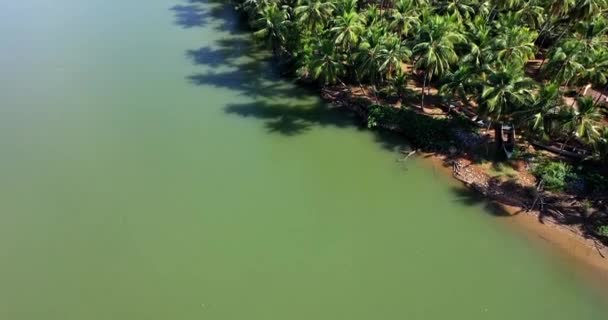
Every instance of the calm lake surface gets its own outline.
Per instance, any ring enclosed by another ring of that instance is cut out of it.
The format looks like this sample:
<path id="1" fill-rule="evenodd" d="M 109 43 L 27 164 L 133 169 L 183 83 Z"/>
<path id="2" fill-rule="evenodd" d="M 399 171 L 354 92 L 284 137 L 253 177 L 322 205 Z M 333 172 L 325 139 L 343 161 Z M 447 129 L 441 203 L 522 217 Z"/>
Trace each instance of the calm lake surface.
<path id="1" fill-rule="evenodd" d="M 0 3 L 0 174 L 0 318 L 9 320 L 260 319 L 511 319 L 607 319 L 608 309 L 597 291 L 586 285 L 569 266 L 505 227 L 501 220 L 419 160 L 396 161 L 406 142 L 392 136 L 359 129 L 347 114 L 329 110 L 315 95 L 279 78 L 239 25 L 230 7 L 201 0 L 87 0 L 21 0 Z"/>

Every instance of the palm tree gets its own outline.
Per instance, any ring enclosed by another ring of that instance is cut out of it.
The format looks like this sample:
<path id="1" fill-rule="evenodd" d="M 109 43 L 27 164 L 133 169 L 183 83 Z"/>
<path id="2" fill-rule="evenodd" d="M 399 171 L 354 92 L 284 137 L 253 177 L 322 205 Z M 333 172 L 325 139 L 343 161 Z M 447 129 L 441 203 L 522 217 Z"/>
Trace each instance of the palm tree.
<path id="1" fill-rule="evenodd" d="M 338 16 L 351 12 L 356 12 L 358 7 L 358 0 L 336 0 L 332 2 L 335 3 L 335 9 L 334 14 L 338 15 Z"/>
<path id="2" fill-rule="evenodd" d="M 540 28 L 544 25 L 545 21 L 545 9 L 538 0 L 533 0 L 531 1 L 525 1 L 519 9 L 515 11 L 516 16 L 520 18 L 522 22 L 524 22 L 530 27 L 536 29 Z"/>
<path id="3" fill-rule="evenodd" d="M 493 47 L 492 47 L 494 40 L 492 32 L 494 31 L 485 23 L 485 18 L 478 16 L 474 19 L 466 23 L 467 31 L 465 35 L 467 39 L 467 43 L 469 47 L 468 51 L 462 58 L 461 62 L 473 65 L 478 72 L 480 72 L 487 68 L 489 62 L 494 59 Z"/>
<path id="4" fill-rule="evenodd" d="M 525 77 L 521 66 L 512 65 L 508 65 L 495 70 L 489 70 L 489 75 L 482 92 L 481 97 L 481 103 L 479 109 L 480 114 L 489 116 L 496 121 L 500 122 L 509 118 L 515 110 L 524 106 L 532 101 L 532 92 L 535 84 L 532 79 Z"/>
<path id="5" fill-rule="evenodd" d="M 605 126 L 602 131 L 602 135 L 594 145 L 595 153 L 597 158 L 601 161 L 605 163 L 608 163 L 608 130 Z"/>
<path id="6" fill-rule="evenodd" d="M 410 0 L 399 0 L 396 4 L 394 9 L 392 13 L 392 19 L 389 26 L 391 30 L 395 32 L 401 37 L 406 37 L 412 33 L 420 24 L 420 21 L 418 12 L 418 8 L 414 5 L 414 1 Z"/>
<path id="7" fill-rule="evenodd" d="M 468 0 L 442 0 L 440 1 L 436 1 L 435 7 L 436 12 L 440 14 L 446 14 L 455 16 L 459 21 L 467 20 L 476 13 L 474 7 L 476 1 Z"/>
<path id="8" fill-rule="evenodd" d="M 377 25 L 375 25 L 368 29 L 359 46 L 358 51 L 356 54 L 356 59 L 359 63 L 358 68 L 362 76 L 367 77 L 374 85 L 378 75 L 380 70 L 381 60 L 381 51 L 383 48 L 385 29 Z"/>
<path id="9" fill-rule="evenodd" d="M 608 1 L 604 0 L 577 0 L 575 5 L 571 13 L 572 17 L 575 19 L 581 19 L 585 20 L 598 15 L 604 11 L 608 5 Z"/>
<path id="10" fill-rule="evenodd" d="M 254 16 L 257 11 L 260 7 L 266 6 L 270 3 L 269 2 L 268 0 L 245 0 L 241 2 L 241 3 L 237 5 L 237 9 L 241 10 L 248 14 L 250 16 Z"/>
<path id="11" fill-rule="evenodd" d="M 507 64 L 514 64 L 522 66 L 530 59 L 533 59 L 536 51 L 534 43 L 537 37 L 537 33 L 526 27 L 521 26 L 517 26 L 512 28 L 503 29 L 501 33 L 497 35 L 494 41 L 494 49 L 498 62 L 504 65 Z"/>
<path id="12" fill-rule="evenodd" d="M 325 25 L 331 15 L 334 8 L 334 4 L 330 2 L 323 2 L 320 0 L 301 0 L 300 5 L 295 8 L 295 13 L 299 24 L 305 27 L 309 30 L 313 32 Z"/>
<path id="13" fill-rule="evenodd" d="M 522 2 L 526 2 L 525 1 L 519 0 L 495 0 L 495 5 L 498 9 L 503 10 L 512 10 L 521 6 Z"/>
<path id="14" fill-rule="evenodd" d="M 276 52 L 277 49 L 283 49 L 283 45 L 286 40 L 286 25 L 288 22 L 284 11 L 280 9 L 276 3 L 273 2 L 261 7 L 258 13 L 258 18 L 253 22 L 254 27 L 258 30 L 253 33 L 258 38 L 264 41 Z"/>
<path id="15" fill-rule="evenodd" d="M 584 82 L 590 83 L 597 87 L 602 88 L 608 84 L 608 50 L 597 50 L 591 58 L 583 73 L 581 77 Z M 600 94 L 597 99 L 601 98 Z"/>
<path id="16" fill-rule="evenodd" d="M 311 66 L 310 68 L 313 78 L 322 80 L 325 85 L 334 84 L 337 82 L 341 82 L 340 78 L 344 73 L 345 69 L 345 65 L 344 63 L 345 57 L 337 51 L 333 41 L 327 40 L 325 39 L 318 42 L 314 46 L 314 54 L 311 60 Z"/>
<path id="17" fill-rule="evenodd" d="M 391 36 L 384 39 L 383 44 L 380 50 L 379 55 L 380 63 L 379 67 L 379 71 L 384 71 L 385 73 L 384 79 L 385 78 L 390 80 L 397 71 L 401 69 L 401 65 L 403 61 L 408 61 L 411 56 L 411 52 L 407 46 L 403 45 L 399 37 Z"/>
<path id="18" fill-rule="evenodd" d="M 589 97 L 582 97 L 577 100 L 577 109 L 565 109 L 568 120 L 563 123 L 563 129 L 564 131 L 572 134 L 581 141 L 591 145 L 596 143 L 600 139 L 601 133 L 602 121 L 604 117 L 599 106 L 594 103 L 593 98 Z"/>
<path id="19" fill-rule="evenodd" d="M 431 16 L 422 26 L 415 41 L 415 45 L 412 50 L 414 56 L 417 60 L 415 67 L 424 71 L 424 75 L 421 102 L 421 108 L 424 112 L 424 99 L 427 82 L 431 80 L 433 76 L 440 76 L 448 71 L 452 65 L 458 61 L 458 57 L 455 51 L 455 45 L 465 41 L 465 37 L 458 29 L 455 23 L 449 18 L 441 16 Z"/>
<path id="20" fill-rule="evenodd" d="M 408 76 L 405 72 L 400 69 L 397 70 L 400 70 L 396 72 L 396 76 L 392 79 L 390 79 L 384 87 L 382 91 L 388 95 L 393 95 L 397 97 L 401 102 L 403 99 L 410 91 L 407 86 Z"/>
<path id="21" fill-rule="evenodd" d="M 558 17 L 563 17 L 567 15 L 574 7 L 576 3 L 577 0 L 547 0 L 545 2 L 547 6 L 547 11 L 552 15 Z"/>
<path id="22" fill-rule="evenodd" d="M 576 24 L 574 30 L 575 32 L 572 41 L 577 41 L 581 44 L 582 50 L 589 54 L 600 49 L 605 48 L 608 44 L 608 40 L 605 36 L 608 32 L 608 19 L 601 17 L 599 17 L 591 21 L 583 21 Z"/>
<path id="23" fill-rule="evenodd" d="M 377 6 L 373 5 L 370 5 L 365 11 L 365 15 L 366 27 L 370 28 L 374 26 L 377 22 L 381 20 L 382 13 Z"/>
<path id="24" fill-rule="evenodd" d="M 447 73 L 444 79 L 444 83 L 440 89 L 441 94 L 449 95 L 455 99 L 463 101 L 468 104 L 470 103 L 470 97 L 480 91 L 479 84 L 475 71 L 475 67 L 469 64 L 462 64 L 456 71 Z"/>
<path id="25" fill-rule="evenodd" d="M 554 80 L 561 84 L 565 84 L 567 86 L 572 79 L 584 72 L 584 66 L 581 62 L 584 58 L 584 54 L 582 49 L 582 45 L 579 41 L 573 40 L 567 40 L 553 47 L 549 53 L 548 62 L 543 69 L 544 74 L 550 74 L 554 76 Z"/>
<path id="26" fill-rule="evenodd" d="M 562 108 L 564 107 L 563 94 L 558 83 L 551 83 L 541 87 L 537 95 L 534 96 L 533 102 L 529 105 L 524 106 L 519 110 L 514 113 L 514 115 L 519 121 L 523 125 L 529 128 L 531 132 L 543 135 L 550 135 L 553 133 L 557 123 L 557 116 Z"/>
<path id="27" fill-rule="evenodd" d="M 329 30 L 335 35 L 335 44 L 346 50 L 350 53 L 353 47 L 357 45 L 360 39 L 360 35 L 362 34 L 364 29 L 363 26 L 362 16 L 355 11 L 348 11 L 350 12 L 345 12 L 340 16 L 335 19 L 335 26 Z"/>

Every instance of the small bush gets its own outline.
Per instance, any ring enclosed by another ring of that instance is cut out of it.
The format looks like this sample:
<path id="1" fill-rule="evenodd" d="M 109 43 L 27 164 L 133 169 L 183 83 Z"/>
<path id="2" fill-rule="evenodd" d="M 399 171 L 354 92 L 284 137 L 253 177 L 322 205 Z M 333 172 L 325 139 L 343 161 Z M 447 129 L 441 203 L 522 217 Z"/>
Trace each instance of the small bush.
<path id="1" fill-rule="evenodd" d="M 608 237 L 608 225 L 603 225 L 598 228 L 598 232 L 600 235 Z"/>
<path id="2" fill-rule="evenodd" d="M 368 120 L 368 127 L 373 128 L 382 125 L 390 127 L 395 127 L 402 133 L 403 133 L 412 144 L 423 149 L 448 149 L 452 134 L 451 125 L 444 119 L 437 119 L 419 114 L 411 110 L 377 105 L 373 105 L 369 107 Z"/>
<path id="3" fill-rule="evenodd" d="M 592 193 L 608 193 L 608 177 L 601 175 L 597 173 L 589 173 L 584 175 L 584 180 L 588 189 Z"/>
<path id="4" fill-rule="evenodd" d="M 561 161 L 541 160 L 534 168 L 533 172 L 538 178 L 543 180 L 545 188 L 552 191 L 562 191 L 565 189 L 567 182 L 572 170 L 571 166 Z"/>

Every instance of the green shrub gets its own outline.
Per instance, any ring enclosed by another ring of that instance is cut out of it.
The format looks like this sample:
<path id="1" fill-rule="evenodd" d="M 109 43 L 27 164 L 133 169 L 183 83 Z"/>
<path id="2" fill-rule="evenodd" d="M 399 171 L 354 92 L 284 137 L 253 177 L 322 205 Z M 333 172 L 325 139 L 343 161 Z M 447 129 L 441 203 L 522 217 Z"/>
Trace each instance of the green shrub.
<path id="1" fill-rule="evenodd" d="M 411 110 L 377 105 L 373 105 L 369 107 L 368 118 L 368 127 L 373 128 L 382 125 L 391 127 L 393 126 L 403 133 L 412 144 L 423 149 L 447 149 L 451 139 L 451 125 L 444 119 L 437 119 L 419 114 Z"/>
<path id="2" fill-rule="evenodd" d="M 607 236 L 608 238 L 608 225 L 603 225 L 598 228 L 598 232 L 600 235 Z"/>
<path id="3" fill-rule="evenodd" d="M 533 172 L 538 178 L 543 180 L 545 188 L 552 191 L 562 191 L 566 188 L 567 181 L 572 171 L 572 167 L 564 162 L 558 161 L 547 160 L 545 159 L 536 164 L 535 169 L 534 167 Z"/>
<path id="4" fill-rule="evenodd" d="M 597 173 L 588 173 L 584 175 L 584 179 L 587 186 L 590 192 L 595 193 L 608 193 L 608 177 L 601 175 Z"/>

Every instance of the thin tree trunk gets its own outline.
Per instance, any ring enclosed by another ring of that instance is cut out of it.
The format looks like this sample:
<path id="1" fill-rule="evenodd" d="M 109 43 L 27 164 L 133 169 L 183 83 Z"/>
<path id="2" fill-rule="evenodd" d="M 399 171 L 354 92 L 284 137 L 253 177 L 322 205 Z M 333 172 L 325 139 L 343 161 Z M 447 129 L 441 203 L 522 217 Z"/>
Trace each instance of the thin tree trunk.
<path id="1" fill-rule="evenodd" d="M 574 108 L 575 103 L 576 104 L 578 97 L 578 93 L 573 99 L 573 101 L 570 107 L 570 108 Z"/>
<path id="2" fill-rule="evenodd" d="M 608 91 L 608 85 L 605 85 L 607 86 L 603 89 L 605 90 L 600 91 L 598 97 L 595 101 L 595 104 L 598 104 L 601 99 L 604 95 L 603 93 L 607 91 Z"/>
<path id="3" fill-rule="evenodd" d="M 502 130 L 502 122 L 495 122 L 494 124 L 495 138 L 495 142 L 496 148 L 495 152 L 497 156 L 502 154 L 503 149 Z"/>
<path id="4" fill-rule="evenodd" d="M 488 14 L 488 16 L 486 20 L 486 26 L 493 17 L 492 17 L 494 13 L 495 8 L 496 10 L 496 5 L 494 5 Z"/>
<path id="5" fill-rule="evenodd" d="M 424 114 L 424 103 L 425 93 L 427 77 L 427 72 L 425 72 L 424 76 L 422 92 L 421 101 L 421 109 L 423 112 Z"/>
<path id="6" fill-rule="evenodd" d="M 543 56 L 543 58 L 541 64 L 538 69 L 536 75 L 536 76 L 540 76 L 539 75 L 546 61 L 547 58 L 545 53 Z"/>

